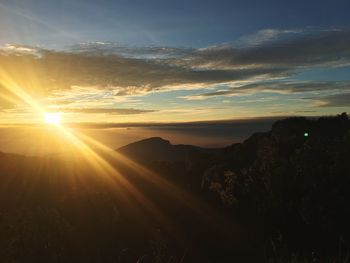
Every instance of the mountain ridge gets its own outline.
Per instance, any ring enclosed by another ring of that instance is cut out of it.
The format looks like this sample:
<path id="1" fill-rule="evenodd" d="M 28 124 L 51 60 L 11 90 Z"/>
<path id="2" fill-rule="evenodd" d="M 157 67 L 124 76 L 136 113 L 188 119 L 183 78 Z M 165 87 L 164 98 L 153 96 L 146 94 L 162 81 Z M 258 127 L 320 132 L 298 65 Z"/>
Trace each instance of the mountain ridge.
<path id="1" fill-rule="evenodd" d="M 155 161 L 184 161 L 188 160 L 191 156 L 203 153 L 215 152 L 216 149 L 203 148 L 198 146 L 182 144 L 171 144 L 169 140 L 166 140 L 160 137 L 152 137 L 131 143 L 117 149 L 117 151 L 143 163 L 147 163 Z"/>

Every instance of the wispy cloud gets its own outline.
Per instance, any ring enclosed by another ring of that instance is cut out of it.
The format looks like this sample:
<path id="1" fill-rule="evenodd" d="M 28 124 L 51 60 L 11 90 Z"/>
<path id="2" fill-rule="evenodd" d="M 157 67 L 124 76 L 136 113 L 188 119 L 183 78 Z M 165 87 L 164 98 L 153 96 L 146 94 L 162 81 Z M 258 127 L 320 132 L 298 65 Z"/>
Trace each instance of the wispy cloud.
<path id="1" fill-rule="evenodd" d="M 31 55 L 40 56 L 40 48 L 33 47 L 24 45 L 6 44 L 6 45 L 0 47 L 0 54 L 5 55 Z"/>
<path id="2" fill-rule="evenodd" d="M 320 98 L 319 97 L 320 102 L 320 106 L 325 107 L 350 107 L 350 92 L 346 93 L 340 94 L 338 94 L 327 96 Z"/>
<path id="3" fill-rule="evenodd" d="M 192 53 L 195 49 L 189 48 L 166 47 L 154 46 L 148 46 L 144 47 L 136 46 L 127 46 L 122 44 L 111 42 L 87 42 L 69 46 L 67 49 L 67 51 L 80 54 L 91 55 L 99 55 L 103 56 L 110 55 L 116 55 L 125 57 L 129 58 L 146 59 L 166 59 L 182 57 Z"/>
<path id="4" fill-rule="evenodd" d="M 135 108 L 63 108 L 62 110 L 65 112 L 83 113 L 92 114 L 97 114 L 101 113 L 108 114 L 124 115 L 135 114 L 140 114 L 144 113 L 155 112 L 155 110 L 133 109 Z"/>
<path id="5" fill-rule="evenodd" d="M 266 93 L 285 94 L 295 93 L 316 92 L 322 92 L 329 91 L 342 93 L 350 90 L 350 81 L 325 81 L 321 82 L 299 81 L 280 81 L 276 82 L 260 82 L 243 85 L 237 87 L 233 87 L 229 89 L 221 90 L 193 95 L 185 96 L 181 97 L 187 100 L 202 100 L 207 99 L 212 97 L 225 96 L 232 97 L 230 96 L 235 96 L 253 94 L 264 92 Z"/>
<path id="6" fill-rule="evenodd" d="M 182 97 L 189 100 L 202 99 L 217 96 L 234 96 L 240 94 L 252 94 L 257 92 L 296 93 L 335 89 L 340 91 L 349 89 L 349 82 L 290 82 L 283 79 L 303 70 L 325 66 L 338 67 L 350 64 L 350 29 L 346 28 L 325 29 L 278 30 L 270 29 L 261 31 L 254 35 L 248 36 L 233 44 L 198 49 L 163 47 L 128 47 L 110 43 L 100 42 L 81 44 L 59 51 L 26 46 L 8 45 L 0 48 L 0 70 L 16 81 L 36 98 L 56 100 L 63 104 L 92 101 L 91 108 L 118 108 L 112 103 L 123 97 L 140 96 L 154 92 L 177 90 L 200 89 L 206 87 L 213 87 L 224 84 L 227 88 L 207 93 Z M 87 94 L 92 88 L 96 94 Z M 98 99 L 103 105 L 94 105 Z M 2 98 L 2 108 L 6 99 Z M 66 94 L 62 100 L 62 93 Z"/>
<path id="7" fill-rule="evenodd" d="M 79 46 L 82 50 L 77 47 L 68 51 L 61 51 L 39 50 L 43 57 L 19 56 L 11 53 L 4 55 L 2 52 L 2 67 L 9 67 L 9 64 L 19 66 L 23 70 L 24 65 L 29 65 L 35 73 L 46 79 L 54 88 L 68 88 L 73 85 L 84 86 L 98 86 L 104 88 L 118 88 L 148 91 L 160 89 L 171 86 L 202 84 L 214 84 L 238 81 L 264 75 L 267 79 L 273 76 L 290 74 L 297 69 L 305 67 L 313 67 L 323 65 L 330 65 L 339 66 L 350 62 L 350 31 L 346 29 L 336 30 L 296 33 L 286 39 L 275 36 L 271 41 L 266 41 L 259 45 L 238 48 L 226 45 L 195 50 L 163 48 L 125 48 L 110 46 L 101 49 L 102 44 L 88 46 L 87 50 L 83 46 Z M 160 59 L 156 58 L 142 58 L 128 57 L 125 53 L 134 53 L 142 57 L 150 53 L 157 54 L 177 54 L 175 58 Z M 29 46 L 24 49 L 30 50 Z M 271 35 L 281 35 L 275 33 Z"/>
<path id="8" fill-rule="evenodd" d="M 249 45 L 246 47 L 237 47 L 229 45 L 211 47 L 197 50 L 185 60 L 178 60 L 179 64 L 200 68 L 223 69 L 229 70 L 232 69 L 261 68 L 293 70 L 309 67 L 324 66 L 339 66 L 349 64 L 350 60 L 350 29 L 330 29 L 328 30 L 307 30 L 293 31 L 293 35 L 289 32 L 289 34 L 272 31 L 266 39 L 258 41 L 254 39 L 255 45 Z"/>

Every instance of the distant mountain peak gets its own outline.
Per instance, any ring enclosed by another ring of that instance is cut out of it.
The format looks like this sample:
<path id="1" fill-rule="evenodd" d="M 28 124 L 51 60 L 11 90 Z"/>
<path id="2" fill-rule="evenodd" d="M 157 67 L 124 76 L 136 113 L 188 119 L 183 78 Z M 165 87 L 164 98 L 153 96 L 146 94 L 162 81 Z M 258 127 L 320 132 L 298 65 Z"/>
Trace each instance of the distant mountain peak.
<path id="1" fill-rule="evenodd" d="M 150 143 L 150 144 L 154 143 L 165 144 L 170 145 L 170 141 L 164 139 L 160 137 L 149 137 L 151 138 L 147 138 L 133 143 L 131 144 L 139 144 Z"/>
<path id="2" fill-rule="evenodd" d="M 171 142 L 160 137 L 152 137 L 131 143 L 116 150 L 117 151 L 128 156 L 133 159 L 143 162 L 164 161 L 182 161 L 187 159 L 189 155 L 202 150 L 202 148 L 196 146 L 188 145 L 174 145 L 170 143 Z"/>

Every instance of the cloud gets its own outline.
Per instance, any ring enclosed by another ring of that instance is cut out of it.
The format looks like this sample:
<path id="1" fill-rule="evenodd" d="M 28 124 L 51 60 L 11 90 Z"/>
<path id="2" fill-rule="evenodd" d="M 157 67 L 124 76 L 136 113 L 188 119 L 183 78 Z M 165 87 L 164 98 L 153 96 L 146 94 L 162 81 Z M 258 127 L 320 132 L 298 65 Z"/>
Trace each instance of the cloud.
<path id="1" fill-rule="evenodd" d="M 284 68 L 268 69 L 247 69 L 225 70 L 207 69 L 209 70 L 193 70 L 186 67 L 176 66 L 162 61 L 141 59 L 127 58 L 115 55 L 104 56 L 79 54 L 62 52 L 45 51 L 42 58 L 38 58 L 31 56 L 19 56 L 9 55 L 0 57 L 3 62 L 1 66 L 4 70 L 17 77 L 16 79 L 23 79 L 23 74 L 27 75 L 34 74 L 37 79 L 40 80 L 40 86 L 51 89 L 68 89 L 73 86 L 95 86 L 106 89 L 117 90 L 120 95 L 138 94 L 141 92 L 146 92 L 155 91 L 172 87 L 196 85 L 210 85 L 248 79 L 254 77 L 267 75 L 271 77 L 281 75 L 285 70 Z M 20 85 L 26 86 L 24 82 Z"/>
<path id="2" fill-rule="evenodd" d="M 322 97 L 320 100 L 321 104 L 320 106 L 325 107 L 350 107 L 350 92 L 347 93 L 339 94 Z"/>
<path id="3" fill-rule="evenodd" d="M 5 55 L 10 55 L 8 54 L 15 55 L 34 55 L 39 57 L 40 55 L 40 49 L 38 48 L 33 47 L 24 45 L 7 44 L 3 46 L 0 46 L 0 54 Z"/>
<path id="4" fill-rule="evenodd" d="M 68 47 L 68 51 L 75 53 L 89 55 L 96 55 L 96 54 L 105 56 L 108 55 L 117 55 L 129 58 L 146 59 L 167 59 L 181 57 L 192 53 L 194 49 L 190 48 L 165 47 L 151 46 L 146 47 L 134 46 L 126 46 L 118 43 L 110 42 L 87 42 L 74 45 Z"/>
<path id="5" fill-rule="evenodd" d="M 292 37 L 295 37 L 296 34 L 300 34 L 306 31 L 305 30 L 297 29 L 280 30 L 278 29 L 264 29 L 250 35 L 246 35 L 242 37 L 235 42 L 235 46 L 246 47 L 250 47 L 257 46 L 271 42 L 275 40 L 284 38 L 284 39 Z"/>
<path id="6" fill-rule="evenodd" d="M 269 41 L 265 40 L 252 45 L 245 47 L 237 47 L 229 45 L 211 47 L 198 50 L 184 60 L 179 60 L 178 63 L 180 64 L 198 68 L 225 69 L 266 68 L 276 69 L 274 68 L 283 68 L 298 69 L 307 67 L 324 66 L 338 66 L 350 63 L 350 29 L 330 29 L 328 30 L 306 30 L 296 31 L 286 37 L 285 34 L 272 31 L 268 37 Z"/>
<path id="7" fill-rule="evenodd" d="M 100 129 L 113 128 L 124 128 L 133 127 L 156 128 L 170 130 L 175 130 L 184 129 L 191 130 L 194 132 L 199 129 L 208 134 L 211 133 L 212 128 L 218 134 L 228 129 L 236 130 L 236 133 L 240 128 L 244 129 L 251 126 L 251 132 L 255 132 L 258 130 L 264 130 L 262 129 L 255 129 L 254 127 L 260 126 L 264 127 L 268 127 L 274 122 L 282 118 L 281 116 L 273 117 L 263 117 L 257 118 L 218 120 L 204 121 L 182 122 L 172 122 L 166 123 L 162 122 L 156 123 L 158 122 L 143 122 L 121 123 L 87 123 L 71 124 L 75 127 L 88 128 Z"/>
<path id="8" fill-rule="evenodd" d="M 207 99 L 211 97 L 226 96 L 233 96 L 255 94 L 260 92 L 264 92 L 280 94 L 298 93 L 313 92 L 324 92 L 328 91 L 337 92 L 343 92 L 349 90 L 350 92 L 350 81 L 325 81 L 321 82 L 299 81 L 277 81 L 273 82 L 264 82 L 252 83 L 235 87 L 230 88 L 232 89 L 219 90 L 211 92 L 203 93 L 195 95 L 181 97 L 187 100 L 200 100 Z"/>
<path id="9" fill-rule="evenodd" d="M 65 112 L 81 113 L 90 114 L 112 114 L 121 115 L 140 114 L 154 112 L 156 111 L 154 110 L 135 109 L 133 108 L 63 108 L 59 110 L 61 110 Z"/>
<path id="10" fill-rule="evenodd" d="M 183 89 L 195 89 L 223 84 L 229 86 L 246 81 L 252 84 L 191 97 L 231 96 L 237 94 L 257 92 L 261 91 L 286 92 L 294 92 L 313 91 L 327 88 L 328 83 L 308 83 L 304 84 L 286 83 L 274 84 L 272 80 L 284 78 L 304 69 L 325 66 L 332 66 L 336 67 L 350 64 L 350 30 L 346 28 L 333 29 L 279 30 L 270 29 L 261 31 L 254 35 L 241 39 L 240 43 L 198 49 L 161 47 L 127 47 L 112 43 L 97 42 L 77 45 L 61 51 L 49 50 L 25 46 L 8 45 L 0 49 L 0 77 L 5 76 L 16 81 L 18 85 L 35 98 L 45 98 L 63 91 L 73 91 L 74 87 L 89 88 L 93 87 L 102 90 L 110 96 L 116 97 L 139 96 L 153 92 Z M 340 84 L 330 84 L 340 89 Z"/>

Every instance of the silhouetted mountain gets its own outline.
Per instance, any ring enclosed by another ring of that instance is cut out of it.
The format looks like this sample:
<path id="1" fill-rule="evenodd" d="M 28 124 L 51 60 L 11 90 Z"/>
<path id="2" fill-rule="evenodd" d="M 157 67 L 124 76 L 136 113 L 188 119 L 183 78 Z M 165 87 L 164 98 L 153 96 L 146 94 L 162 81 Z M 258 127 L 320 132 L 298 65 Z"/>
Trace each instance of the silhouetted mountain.
<path id="1" fill-rule="evenodd" d="M 188 145 L 174 145 L 160 138 L 150 138 L 121 147 L 118 151 L 144 165 L 129 164 L 121 158 L 113 158 L 108 154 L 100 156 L 108 163 L 92 158 L 67 162 L 62 159 L 25 157 L 19 155 L 0 153 L 0 262 L 212 262 L 318 262 L 314 259 L 320 256 L 326 262 L 347 262 L 350 240 L 350 131 L 350 123 L 346 113 L 337 116 L 312 119 L 298 117 L 277 121 L 269 132 L 256 133 L 243 142 L 216 151 Z"/>
<path id="2" fill-rule="evenodd" d="M 5 262 L 131 262 L 167 262 L 171 258 L 176 262 L 212 262 L 219 258 L 245 259 L 241 262 L 254 262 L 259 252 L 252 254 L 248 251 L 248 247 L 258 247 L 257 242 L 245 233 L 244 229 L 237 226 L 234 220 L 229 220 L 217 209 L 208 205 L 195 193 L 190 192 L 186 182 L 191 182 L 199 188 L 203 170 L 196 170 L 195 160 L 190 166 L 189 161 L 161 162 L 153 162 L 154 166 L 150 165 L 138 167 L 104 156 L 109 163 L 99 162 L 95 159 L 80 159 L 75 162 L 67 162 L 60 158 L 37 158 L 8 154 L 0 154 L 0 247 L 0 261 Z M 199 158 L 199 164 L 205 159 Z M 231 245 L 221 246 L 226 242 Z M 159 144 L 165 144 L 160 139 Z"/>
<path id="3" fill-rule="evenodd" d="M 206 149 L 195 146 L 189 145 L 173 145 L 168 141 L 158 137 L 150 138 L 135 142 L 122 147 L 118 149 L 119 152 L 133 159 L 143 163 L 158 162 L 168 162 L 185 161 L 195 155 L 206 152 L 214 151 L 215 150 Z"/>
<path id="4" fill-rule="evenodd" d="M 269 132 L 255 134 L 242 143 L 236 144 L 225 148 L 220 156 L 214 161 L 214 165 L 205 171 L 202 182 L 202 187 L 210 193 L 228 208 L 234 210 L 243 217 L 246 223 L 250 222 L 255 227 L 260 226 L 261 230 L 275 242 L 274 246 L 281 246 L 286 253 L 286 248 L 306 254 L 315 251 L 323 255 L 334 253 L 344 241 L 350 239 L 350 228 L 348 223 L 350 219 L 350 196 L 349 192 L 350 186 L 350 122 L 347 115 L 344 113 L 335 117 L 325 117 L 317 119 L 309 119 L 298 117 L 277 121 Z"/>

